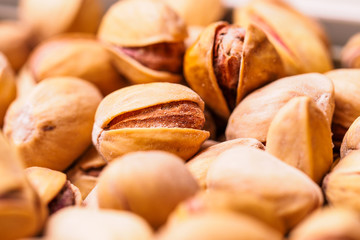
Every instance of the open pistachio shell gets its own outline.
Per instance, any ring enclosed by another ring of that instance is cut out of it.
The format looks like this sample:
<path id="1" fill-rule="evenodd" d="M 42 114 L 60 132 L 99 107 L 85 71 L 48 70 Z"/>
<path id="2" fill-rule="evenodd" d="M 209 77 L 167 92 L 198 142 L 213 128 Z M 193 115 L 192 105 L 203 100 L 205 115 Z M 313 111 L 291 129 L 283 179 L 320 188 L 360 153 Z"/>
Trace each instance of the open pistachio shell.
<path id="1" fill-rule="evenodd" d="M 15 77 L 13 72 L 6 58 L 3 54 L 0 53 L 0 128 L 3 124 L 3 123 L 6 111 L 11 102 L 15 99 L 16 93 Z"/>
<path id="2" fill-rule="evenodd" d="M 343 67 L 348 68 L 360 68 L 360 33 L 357 33 L 349 39 L 349 40 L 344 47 L 341 53 L 341 63 Z"/>
<path id="3" fill-rule="evenodd" d="M 347 131 L 344 137 L 341 145 L 340 154 L 341 158 L 343 158 L 353 151 L 360 150 L 360 117 L 358 117 L 352 124 L 348 130 Z"/>
<path id="4" fill-rule="evenodd" d="M 234 15 L 235 23 L 245 26 L 254 24 L 263 29 L 269 39 L 281 56 L 287 74 L 291 75 L 312 72 L 326 72 L 333 68 L 326 38 L 324 32 L 320 26 L 312 20 L 304 16 L 286 4 L 279 1 L 257 0 L 251 2 L 245 6 L 235 11 Z"/>
<path id="5" fill-rule="evenodd" d="M 228 118 L 232 109 L 227 100 L 218 83 L 214 68 L 214 52 L 216 33 L 220 29 L 230 25 L 225 22 L 216 22 L 205 28 L 196 42 L 186 52 L 184 62 L 184 72 L 186 79 L 189 84 L 203 99 L 214 112 L 223 118 Z M 239 72 L 239 78 L 236 89 L 236 95 L 234 101 L 238 104 L 246 94 L 267 83 L 283 76 L 283 72 L 281 61 L 275 49 L 271 44 L 262 30 L 251 24 L 246 30 L 241 55 L 241 62 Z M 220 71 L 226 71 L 225 69 Z"/>

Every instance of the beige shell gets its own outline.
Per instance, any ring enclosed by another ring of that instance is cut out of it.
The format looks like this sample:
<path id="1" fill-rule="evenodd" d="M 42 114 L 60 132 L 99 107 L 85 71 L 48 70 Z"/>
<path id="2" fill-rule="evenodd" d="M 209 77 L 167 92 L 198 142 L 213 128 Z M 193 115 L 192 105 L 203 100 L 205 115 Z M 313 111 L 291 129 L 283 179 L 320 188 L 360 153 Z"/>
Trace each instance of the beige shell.
<path id="1" fill-rule="evenodd" d="M 121 210 L 131 211 L 141 216 L 148 221 L 151 226 L 157 228 L 166 222 L 168 216 L 175 208 L 177 204 L 196 193 L 198 186 L 191 174 L 184 165 L 182 159 L 172 154 L 161 151 L 146 151 L 142 152 L 130 153 L 121 157 L 116 159 L 106 167 L 100 176 L 98 185 L 96 190 L 100 208 L 107 208 Z"/>
<path id="2" fill-rule="evenodd" d="M 127 240 L 131 239 L 142 240 L 148 240 L 152 239 L 153 232 L 148 224 L 143 219 L 136 215 L 128 212 L 108 210 L 93 210 L 75 207 L 69 207 L 51 216 L 48 222 L 45 233 L 45 239 L 60 240 L 66 239 L 69 240 L 77 240 L 81 239 L 94 240 L 104 239 L 111 240 Z"/>
<path id="3" fill-rule="evenodd" d="M 147 84 L 143 84 L 127 87 L 114 92 L 107 96 L 100 104 L 96 113 L 92 136 L 93 143 L 101 155 L 108 161 L 129 152 L 145 150 L 164 150 L 175 154 L 186 160 L 193 155 L 199 150 L 202 143 L 209 137 L 209 133 L 206 131 L 188 128 L 125 128 L 109 130 L 104 129 L 111 120 L 122 114 L 157 105 L 171 102 L 186 101 L 194 102 L 203 110 L 204 104 L 200 97 L 189 88 L 178 84 L 164 83 L 151 83 Z"/>
<path id="4" fill-rule="evenodd" d="M 14 74 L 6 58 L 3 54 L 0 53 L 0 128 L 3 124 L 3 123 L 6 111 L 8 108 L 11 102 L 15 99 L 16 95 L 16 91 L 15 78 Z"/>
<path id="5" fill-rule="evenodd" d="M 278 111 L 282 107 L 290 100 L 295 97 L 302 96 L 308 96 L 316 102 L 316 105 L 323 111 L 330 126 L 335 105 L 334 102 L 334 88 L 331 80 L 321 74 L 315 73 L 304 74 L 280 79 L 265 86 L 251 93 L 238 105 L 230 116 L 226 130 L 226 139 L 245 138 L 255 138 L 262 142 L 266 142 L 266 136 L 271 122 Z"/>
<path id="6" fill-rule="evenodd" d="M 100 1 L 98 0 L 73 0 L 69 1 L 57 0 L 48 1 L 36 0 L 21 0 L 19 4 L 19 15 L 21 20 L 25 23 L 30 26 L 31 30 L 33 31 L 38 42 L 53 36 L 66 32 L 78 32 L 95 33 L 99 24 L 102 13 Z"/>
<path id="7" fill-rule="evenodd" d="M 346 133 L 344 137 L 341 145 L 340 154 L 341 158 L 343 158 L 353 151 L 360 150 L 360 133 L 359 135 L 360 129 L 360 117 L 358 117 L 352 124 Z"/>
<path id="8" fill-rule="evenodd" d="M 357 33 L 348 40 L 341 53 L 341 63 L 342 67 L 347 68 L 360 68 L 360 33 Z"/>
<path id="9" fill-rule="evenodd" d="M 64 170 L 77 158 L 84 152 L 91 142 L 91 132 L 96 109 L 101 100 L 102 96 L 95 86 L 81 79 L 66 77 L 59 78 L 50 78 L 45 80 L 40 83 L 26 96 L 15 101 L 10 107 L 5 118 L 4 133 L 14 144 L 20 156 L 26 167 L 35 166 L 47 167 L 56 170 Z"/>
<path id="10" fill-rule="evenodd" d="M 329 171 L 333 161 L 333 156 L 331 135 L 332 135 L 328 122 L 323 112 L 318 108 L 313 100 L 307 96 L 297 97 L 292 99 L 281 108 L 275 116 L 270 125 L 267 136 L 266 151 L 283 161 L 307 174 L 311 179 L 320 184 L 325 174 Z"/>
<path id="11" fill-rule="evenodd" d="M 213 61 L 214 43 L 217 30 L 222 27 L 229 25 L 227 22 L 217 22 L 208 26 L 201 34 L 198 39 L 186 52 L 184 60 L 184 72 L 186 80 L 191 87 L 199 94 L 206 103 L 215 113 L 223 118 L 227 119 L 231 112 L 225 97 L 222 92 L 219 86 L 214 72 Z M 238 104 L 248 93 L 265 84 L 283 76 L 283 70 L 281 61 L 276 51 L 267 38 L 262 30 L 250 24 L 246 31 L 242 53 L 242 59 L 240 69 L 239 79 L 237 87 L 236 104 Z"/>
<path id="12" fill-rule="evenodd" d="M 262 143 L 255 139 L 247 138 L 240 138 L 232 140 L 223 142 L 207 148 L 199 153 L 188 161 L 186 165 L 190 171 L 196 179 L 202 189 L 206 189 L 206 179 L 208 171 L 211 165 L 221 153 L 236 146 L 249 146 L 257 148 L 265 151 L 265 147 Z"/>
<path id="13" fill-rule="evenodd" d="M 321 190 L 309 177 L 302 172 L 292 167 L 266 152 L 254 148 L 242 146 L 238 146 L 222 153 L 210 167 L 207 177 L 207 185 L 209 190 L 219 190 L 228 191 L 235 195 L 255 195 L 273 205 L 277 216 L 281 219 L 287 231 L 296 225 L 315 209 L 321 206 L 323 202 L 323 198 Z"/>

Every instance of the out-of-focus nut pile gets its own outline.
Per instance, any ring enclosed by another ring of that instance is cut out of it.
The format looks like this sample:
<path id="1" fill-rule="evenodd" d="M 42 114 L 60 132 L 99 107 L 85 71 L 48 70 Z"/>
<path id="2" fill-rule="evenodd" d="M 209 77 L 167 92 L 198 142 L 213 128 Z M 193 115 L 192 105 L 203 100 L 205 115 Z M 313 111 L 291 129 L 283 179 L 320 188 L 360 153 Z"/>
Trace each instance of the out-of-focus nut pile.
<path id="1" fill-rule="evenodd" d="M 95 239 L 177 240 L 257 239 L 278 240 L 360 239 L 360 68 L 360 37 L 356 34 L 343 49 L 341 59 L 342 69 L 333 69 L 330 42 L 320 24 L 280 0 L 253 0 L 244 6 L 232 10 L 234 22 L 224 22 L 225 13 L 229 11 L 220 0 L 120 0 L 103 13 L 99 0 L 21 0 L 19 6 L 19 21 L 0 21 L 0 176 L 0 239 L 88 240 Z"/>

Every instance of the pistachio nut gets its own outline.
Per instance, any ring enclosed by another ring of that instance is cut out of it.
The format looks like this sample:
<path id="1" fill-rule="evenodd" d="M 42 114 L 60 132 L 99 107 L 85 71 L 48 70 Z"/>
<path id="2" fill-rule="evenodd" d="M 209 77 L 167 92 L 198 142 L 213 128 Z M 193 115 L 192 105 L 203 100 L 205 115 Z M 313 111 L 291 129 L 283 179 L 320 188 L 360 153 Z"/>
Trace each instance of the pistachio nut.
<path id="1" fill-rule="evenodd" d="M 209 136 L 208 132 L 202 130 L 205 120 L 203 111 L 204 109 L 204 104 L 200 97 L 189 88 L 182 85 L 170 83 L 149 83 L 130 86 L 116 91 L 106 96 L 100 104 L 96 113 L 92 136 L 93 143 L 101 155 L 108 161 L 129 152 L 148 150 L 162 150 L 174 153 L 184 159 L 188 159 L 198 151 L 201 145 Z"/>
<path id="2" fill-rule="evenodd" d="M 115 160 L 101 173 L 96 191 L 100 208 L 107 208 L 131 211 L 141 216 L 149 222 L 152 227 L 157 228 L 165 223 L 169 215 L 175 208 L 178 203 L 195 194 L 199 188 L 196 181 L 184 165 L 182 159 L 170 153 L 159 151 L 149 151 L 147 152 L 140 152 L 130 153 L 122 157 Z"/>
<path id="3" fill-rule="evenodd" d="M 93 36 L 82 34 L 75 35 L 64 35 L 60 37 L 56 37 L 44 42 L 37 47 L 31 54 L 24 70 L 29 74 L 24 73 L 20 74 L 18 86 L 20 93 L 27 93 L 28 81 L 33 86 L 37 83 L 47 78 L 54 77 L 60 77 L 64 76 L 81 78 L 94 84 L 99 88 L 104 96 L 114 91 L 127 85 L 125 81 L 119 74 L 113 65 L 110 55 L 104 47 Z"/>
<path id="4" fill-rule="evenodd" d="M 0 239 L 8 240 L 34 236 L 40 231 L 44 223 L 47 213 L 45 205 L 43 205 L 38 196 L 27 180 L 23 171 L 23 167 L 20 160 L 16 154 L 14 149 L 6 140 L 0 131 L 0 172 L 1 176 L 0 187 Z"/>
<path id="5" fill-rule="evenodd" d="M 267 133 L 271 122 L 278 111 L 282 107 L 292 98 L 300 96 L 308 96 L 315 101 L 316 104 L 325 115 L 329 125 L 331 124 L 332 117 L 335 105 L 334 102 L 334 88 L 331 80 L 321 74 L 315 73 L 304 74 L 280 79 L 265 86 L 253 92 L 243 99 L 230 116 L 226 130 L 226 137 L 228 140 L 238 138 L 255 138 L 262 142 L 266 142 Z"/>
<path id="6" fill-rule="evenodd" d="M 359 136 L 360 128 L 360 117 L 358 117 L 352 124 L 348 130 L 347 131 L 343 139 L 341 146 L 340 153 L 340 157 L 343 158 L 353 151 L 358 150 L 360 150 L 360 134 Z"/>
<path id="7" fill-rule="evenodd" d="M 223 118 L 227 119 L 233 109 L 245 95 L 259 87 L 282 76 L 283 68 L 278 54 L 262 30 L 252 25 L 245 29 L 235 25 L 231 25 L 225 22 L 216 22 L 206 27 L 195 43 L 186 52 L 184 60 L 184 72 L 186 80 L 191 87 L 199 94 L 209 107 L 218 115 Z"/>
<path id="8" fill-rule="evenodd" d="M 360 179 L 359 173 L 360 169 L 359 158 L 360 160 L 360 151 L 357 150 L 352 152 L 342 159 L 339 162 L 335 167 L 324 179 L 323 183 L 323 187 L 327 200 L 330 205 L 337 206 L 342 206 L 350 208 L 360 212 L 360 204 L 358 200 L 360 191 L 360 188 L 358 182 Z"/>
<path id="9" fill-rule="evenodd" d="M 237 9 L 234 13 L 234 22 L 243 26 L 254 24 L 263 30 L 281 57 L 287 75 L 292 75 L 313 72 L 325 73 L 333 68 L 328 41 L 324 30 L 318 23 L 300 13 L 282 1 L 255 0 L 248 3 L 247 5 Z"/>
<path id="10" fill-rule="evenodd" d="M 338 239 L 355 240 L 360 239 L 360 219 L 357 212 L 344 208 L 325 207 L 316 211 L 308 217 L 305 221 L 301 223 L 291 232 L 289 240 L 307 240 Z"/>
<path id="11" fill-rule="evenodd" d="M 186 165 L 199 184 L 202 189 L 206 189 L 206 179 L 208 171 L 211 165 L 221 153 L 236 146 L 248 146 L 260 149 L 265 150 L 264 145 L 256 139 L 248 138 L 241 138 L 223 142 L 207 148 L 199 153 L 188 161 Z"/>
<path id="12" fill-rule="evenodd" d="M 60 240 L 97 240 L 101 239 L 112 240 L 127 240 L 131 239 L 142 240 L 148 240 L 152 239 L 153 233 L 149 225 L 140 217 L 128 212 L 108 210 L 95 210 L 76 207 L 69 207 L 51 216 L 48 222 L 45 233 L 45 239 Z"/>
<path id="13" fill-rule="evenodd" d="M 326 173 L 330 170 L 333 160 L 332 142 L 331 135 L 331 130 L 327 120 L 324 114 L 310 97 L 306 96 L 293 98 L 281 108 L 275 116 L 270 125 L 267 136 L 266 151 L 290 165 L 297 168 L 305 173 L 316 182 L 320 184 Z"/>
<path id="14" fill-rule="evenodd" d="M 85 199 L 92 189 L 96 186 L 98 177 L 100 173 L 107 163 L 98 153 L 95 148 L 96 147 L 91 146 L 75 163 L 67 172 L 67 176 L 71 183 L 78 187 L 81 193 L 82 198 Z"/>
<path id="15" fill-rule="evenodd" d="M 5 115 L 8 108 L 11 102 L 15 99 L 16 95 L 16 91 L 15 78 L 13 71 L 8 62 L 8 61 L 4 55 L 0 52 L 0 128 L 2 127 Z"/>
<path id="16" fill-rule="evenodd" d="M 154 0 L 123 0 L 116 3 L 110 8 L 103 18 L 99 29 L 98 36 L 100 40 L 108 44 L 109 51 L 113 54 L 116 66 L 120 72 L 125 78 L 134 83 L 165 82 L 171 82 L 175 83 L 181 81 L 182 65 L 183 57 L 185 50 L 184 40 L 187 36 L 186 26 L 182 19 L 168 6 L 164 3 Z"/>
<path id="17" fill-rule="evenodd" d="M 30 30 L 23 24 L 19 22 L 13 21 L 0 21 L 0 36 L 2 36 L 0 40 L 0 50 L 8 59 L 12 67 L 16 72 L 20 69 L 27 59 L 27 58 L 30 53 L 32 46 L 32 35 Z"/>
<path id="18" fill-rule="evenodd" d="M 36 38 L 36 42 L 40 42 L 46 39 L 59 34 L 67 32 L 73 32 L 96 33 L 102 13 L 101 6 L 101 2 L 98 0 L 70 0 L 72 1 L 54 0 L 45 2 L 40 0 L 20 0 L 19 5 L 19 16 L 21 21 L 28 25 Z"/>
<path id="19" fill-rule="evenodd" d="M 182 239 L 191 240 L 216 240 L 220 239 L 233 240 L 279 240 L 283 239 L 282 235 L 277 231 L 258 220 L 246 215 L 237 214 L 230 212 L 211 212 L 194 216 L 184 221 L 177 224 L 173 224 L 163 229 L 158 235 L 158 240 L 184 240 Z"/>
<path id="20" fill-rule="evenodd" d="M 221 154 L 213 163 L 208 170 L 207 181 L 208 190 L 217 190 L 228 191 L 235 195 L 246 195 L 257 196 L 273 205 L 276 216 L 278 216 L 284 224 L 286 230 L 289 230 L 302 220 L 315 209 L 321 206 L 323 202 L 323 198 L 321 190 L 309 177 L 299 170 L 285 163 L 268 153 L 254 148 L 242 146 L 237 146 Z"/>
<path id="21" fill-rule="evenodd" d="M 102 98 L 101 94 L 95 86 L 81 79 L 68 77 L 61 77 L 57 78 L 48 78 L 40 83 L 26 96 L 17 100 L 10 106 L 5 118 L 4 131 L 5 135 L 12 141 L 19 153 L 21 159 L 26 167 L 36 166 L 45 167 L 60 171 L 65 169 L 85 151 L 91 142 L 91 132 L 96 109 Z"/>
<path id="22" fill-rule="evenodd" d="M 350 38 L 342 50 L 341 55 L 341 65 L 345 68 L 360 68 L 360 33 L 356 34 Z"/>
<path id="23" fill-rule="evenodd" d="M 325 73 L 326 76 L 331 79 L 334 85 L 335 95 L 335 109 L 333 117 L 332 125 L 333 137 L 335 146 L 338 150 L 346 132 L 350 126 L 359 115 L 360 117 L 360 98 L 358 94 L 360 90 L 360 69 L 338 69 Z"/>

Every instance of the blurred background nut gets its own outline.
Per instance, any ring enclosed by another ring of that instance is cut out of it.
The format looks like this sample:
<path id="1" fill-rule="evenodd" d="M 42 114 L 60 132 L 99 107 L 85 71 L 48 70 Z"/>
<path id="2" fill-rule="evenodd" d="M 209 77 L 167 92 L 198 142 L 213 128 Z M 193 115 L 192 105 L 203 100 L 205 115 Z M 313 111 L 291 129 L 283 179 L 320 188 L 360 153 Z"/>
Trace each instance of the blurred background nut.
<path id="1" fill-rule="evenodd" d="M 221 154 L 210 167 L 207 176 L 207 185 L 209 190 L 216 190 L 227 191 L 235 195 L 254 195 L 274 206 L 275 213 L 283 222 L 287 231 L 292 228 L 314 210 L 322 205 L 323 199 L 321 190 L 308 176 L 266 152 L 254 148 L 242 146 L 237 146 Z"/>
<path id="2" fill-rule="evenodd" d="M 120 158 L 109 164 L 100 175 L 97 191 L 97 195 L 100 208 L 108 208 L 131 211 L 141 216 L 149 222 L 152 227 L 157 228 L 164 224 L 167 219 L 169 214 L 173 211 L 178 203 L 195 194 L 199 187 L 195 180 L 185 166 L 180 158 L 172 154 L 160 151 L 150 151 L 148 152 L 142 152 L 130 153 Z"/>
<path id="3" fill-rule="evenodd" d="M 5 56 L 0 52 L 0 128 L 1 128 L 3 124 L 6 111 L 10 104 L 15 98 L 16 96 L 16 92 L 15 77 L 13 71 L 8 62 Z"/>
<path id="4" fill-rule="evenodd" d="M 149 225 L 141 218 L 129 212 L 108 210 L 94 210 L 75 207 L 69 207 L 51 216 L 46 228 L 45 235 L 45 239 L 60 240 L 97 240 L 101 239 L 112 240 L 127 240 L 131 239 L 142 240 L 148 240 L 152 239 L 153 233 Z"/>
<path id="5" fill-rule="evenodd" d="M 357 212 L 344 208 L 339 208 L 327 207 L 316 211 L 312 214 L 305 220 L 296 228 L 291 232 L 289 240 L 304 240 L 337 239 L 355 240 L 360 239 L 360 218 Z"/>
<path id="6" fill-rule="evenodd" d="M 26 96 L 15 101 L 9 108 L 6 115 L 4 127 L 4 133 L 12 142 L 19 153 L 21 159 L 26 167 L 35 166 L 46 167 L 60 171 L 65 169 L 84 152 L 91 142 L 91 132 L 96 109 L 102 98 L 101 94 L 95 86 L 83 80 L 77 78 L 63 77 L 57 78 L 48 78 L 40 83 Z"/>
<path id="7" fill-rule="evenodd" d="M 52 214 L 62 209 L 62 208 L 76 205 L 80 205 L 82 201 L 81 194 L 78 188 L 71 184 L 69 180 L 66 179 L 66 175 L 64 173 L 46 168 L 38 167 L 31 167 L 24 170 L 29 181 L 38 194 L 43 203 L 47 206 L 50 214 Z"/>
<path id="8" fill-rule="evenodd" d="M 307 174 L 311 179 L 320 184 L 324 176 L 330 169 L 333 159 L 331 132 L 328 122 L 323 112 L 319 109 L 314 101 L 308 96 L 294 97 L 280 109 L 271 122 L 267 136 L 266 151 L 283 161 Z"/>
<path id="9" fill-rule="evenodd" d="M 96 113 L 92 136 L 93 143 L 101 155 L 108 161 L 129 152 L 148 150 L 163 150 L 176 154 L 185 160 L 189 158 L 199 150 L 201 145 L 210 135 L 207 131 L 202 130 L 205 121 L 204 112 L 204 104 L 200 97 L 189 88 L 182 85 L 169 83 L 147 83 L 127 87 L 114 92 L 105 97 L 99 106 Z"/>
<path id="10" fill-rule="evenodd" d="M 262 143 L 255 139 L 249 138 L 241 138 L 227 141 L 211 146 L 204 150 L 199 153 L 188 161 L 186 165 L 199 184 L 202 189 L 206 189 L 206 179 L 208 171 L 211 165 L 221 153 L 236 146 L 248 146 L 260 149 L 265 151 L 265 147 Z"/>
<path id="11" fill-rule="evenodd" d="M 101 6 L 101 2 L 98 0 L 73 0 L 69 1 L 57 0 L 46 1 L 38 0 L 20 0 L 19 5 L 19 14 L 20 20 L 29 26 L 35 38 L 36 42 L 40 42 L 50 37 L 67 32 L 73 32 L 96 33 L 102 13 Z"/>
<path id="12" fill-rule="evenodd" d="M 353 151 L 360 150 L 360 117 L 358 117 L 352 124 L 348 130 L 347 131 L 344 137 L 341 145 L 340 154 L 341 158 L 343 158 Z"/>
<path id="13" fill-rule="evenodd" d="M 154 0 L 124 0 L 116 3 L 110 8 L 103 18 L 99 30 L 98 35 L 99 39 L 109 45 L 109 49 L 114 56 L 116 66 L 124 77 L 133 83 L 166 82 L 181 82 L 182 64 L 185 48 L 184 41 L 187 36 L 186 26 L 182 19 L 169 7 L 164 3 Z"/>
<path id="14" fill-rule="evenodd" d="M 2 133 L 0 131 L 0 172 L 1 176 L 0 187 L 0 239 L 8 240 L 34 236 L 39 233 L 44 223 L 47 213 L 45 205 L 43 205 L 38 196 L 27 180 L 20 160 L 12 147 L 5 139 Z"/>
<path id="15" fill-rule="evenodd" d="M 350 38 L 344 47 L 341 54 L 341 63 L 342 67 L 347 68 L 360 68 L 360 33 L 356 34 Z"/>
<path id="16" fill-rule="evenodd" d="M 245 6 L 234 11 L 234 22 L 243 26 L 254 24 L 263 30 L 280 55 L 286 71 L 287 75 L 292 75 L 313 72 L 325 73 L 333 68 L 329 48 L 329 42 L 323 29 L 318 23 L 300 13 L 282 1 L 255 0 L 250 2 Z"/>
<path id="17" fill-rule="evenodd" d="M 282 107 L 290 100 L 295 97 L 302 96 L 309 96 L 316 104 L 325 115 L 330 126 L 334 110 L 334 88 L 331 80 L 321 74 L 315 73 L 304 74 L 280 79 L 265 86 L 253 92 L 243 99 L 230 116 L 226 130 L 226 137 L 228 140 L 238 138 L 255 138 L 262 142 L 266 142 L 266 138 L 270 124 L 278 111 Z"/>
<path id="18" fill-rule="evenodd" d="M 200 95 L 209 107 L 218 115 L 223 118 L 227 119 L 234 108 L 246 94 L 267 83 L 281 77 L 283 68 L 278 54 L 262 30 L 252 25 L 247 28 L 243 28 L 235 25 L 231 25 L 225 22 L 217 22 L 206 27 L 197 40 L 186 52 L 184 62 L 184 72 L 186 80 L 191 87 Z"/>

